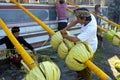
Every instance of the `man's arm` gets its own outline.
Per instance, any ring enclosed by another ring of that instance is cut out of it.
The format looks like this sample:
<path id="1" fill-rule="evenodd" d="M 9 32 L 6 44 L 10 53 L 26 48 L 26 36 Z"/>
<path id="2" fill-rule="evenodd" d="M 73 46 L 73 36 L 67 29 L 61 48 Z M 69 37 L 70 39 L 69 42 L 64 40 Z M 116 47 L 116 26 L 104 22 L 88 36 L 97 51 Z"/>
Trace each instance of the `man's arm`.
<path id="1" fill-rule="evenodd" d="M 73 42 L 77 42 L 81 40 L 79 38 L 67 35 L 63 35 L 63 38 L 65 38 Z"/>
<path id="2" fill-rule="evenodd" d="M 79 21 L 75 20 L 71 22 L 68 26 L 63 29 L 64 30 L 68 30 L 72 27 L 75 26 L 78 22 Z"/>
<path id="3" fill-rule="evenodd" d="M 73 21 L 66 27 L 62 30 L 61 31 L 62 35 L 68 34 L 66 32 L 67 29 L 68 31 L 71 27 L 75 26 L 78 22 L 79 21 L 75 20 Z"/>
<path id="4" fill-rule="evenodd" d="M 36 52 L 32 46 L 25 40 L 24 41 L 23 37 L 19 37 L 19 40 L 22 45 L 23 43 L 23 46 L 27 47 L 29 49 L 35 54 Z"/>

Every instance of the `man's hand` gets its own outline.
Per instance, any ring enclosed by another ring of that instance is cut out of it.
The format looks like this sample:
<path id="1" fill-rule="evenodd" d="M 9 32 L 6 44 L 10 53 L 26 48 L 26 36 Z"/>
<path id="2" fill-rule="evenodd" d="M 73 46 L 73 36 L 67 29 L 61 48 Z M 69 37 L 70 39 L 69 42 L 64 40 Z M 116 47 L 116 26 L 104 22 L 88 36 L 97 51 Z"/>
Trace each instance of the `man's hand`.
<path id="1" fill-rule="evenodd" d="M 66 30 L 62 29 L 64 30 L 60 30 L 60 31 L 62 35 L 66 35 L 67 34 Z"/>

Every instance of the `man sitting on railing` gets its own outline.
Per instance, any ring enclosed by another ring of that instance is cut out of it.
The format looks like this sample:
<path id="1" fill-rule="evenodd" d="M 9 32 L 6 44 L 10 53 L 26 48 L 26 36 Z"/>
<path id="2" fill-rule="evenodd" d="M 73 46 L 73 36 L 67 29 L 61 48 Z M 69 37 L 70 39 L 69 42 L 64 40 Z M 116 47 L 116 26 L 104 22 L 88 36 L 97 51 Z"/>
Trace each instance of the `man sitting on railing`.
<path id="1" fill-rule="evenodd" d="M 20 64 L 21 66 L 20 62 L 21 60 L 21 56 L 18 54 L 16 54 L 16 51 L 14 46 L 10 40 L 9 40 L 8 36 L 6 36 L 1 39 L 0 40 L 0 45 L 5 44 L 8 50 L 9 49 L 10 49 L 12 54 L 13 55 L 11 59 L 11 63 L 12 63 L 16 66 L 20 68 L 21 67 Z M 19 27 L 13 27 L 11 30 L 11 31 L 15 37 L 20 43 L 21 44 L 29 49 L 35 54 L 36 54 L 36 52 L 30 44 L 24 40 L 24 38 L 20 36 L 19 35 L 20 30 Z"/>

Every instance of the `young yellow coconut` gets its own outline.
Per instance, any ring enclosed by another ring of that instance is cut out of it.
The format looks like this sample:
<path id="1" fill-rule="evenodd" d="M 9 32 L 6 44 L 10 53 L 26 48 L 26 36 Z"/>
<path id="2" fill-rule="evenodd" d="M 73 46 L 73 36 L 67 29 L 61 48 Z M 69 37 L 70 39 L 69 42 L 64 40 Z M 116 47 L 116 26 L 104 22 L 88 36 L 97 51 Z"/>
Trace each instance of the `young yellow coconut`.
<path id="1" fill-rule="evenodd" d="M 74 42 L 70 41 L 66 39 L 63 39 L 63 42 L 59 45 L 58 50 L 58 54 L 61 59 L 65 59 L 68 54 L 69 50 L 75 45 Z"/>
<path id="2" fill-rule="evenodd" d="M 60 80 L 60 73 L 61 75 L 59 68 L 58 67 L 54 62 L 50 61 L 43 61 L 45 62 L 40 62 L 42 63 L 38 64 L 38 66 L 37 66 L 30 71 L 23 80 Z"/>
<path id="3" fill-rule="evenodd" d="M 117 46 L 120 47 L 120 32 L 116 32 L 113 38 L 113 39 L 112 43 Z"/>
<path id="4" fill-rule="evenodd" d="M 86 68 L 86 65 L 85 67 L 84 62 L 92 58 L 93 56 L 93 51 L 90 45 L 86 43 L 77 43 L 69 52 L 67 57 L 66 57 L 65 61 L 67 65 L 71 70 L 80 71 Z"/>
<path id="5" fill-rule="evenodd" d="M 56 32 L 52 37 L 50 43 L 54 49 L 57 49 L 60 44 L 63 40 L 63 39 L 62 35 L 60 31 Z"/>

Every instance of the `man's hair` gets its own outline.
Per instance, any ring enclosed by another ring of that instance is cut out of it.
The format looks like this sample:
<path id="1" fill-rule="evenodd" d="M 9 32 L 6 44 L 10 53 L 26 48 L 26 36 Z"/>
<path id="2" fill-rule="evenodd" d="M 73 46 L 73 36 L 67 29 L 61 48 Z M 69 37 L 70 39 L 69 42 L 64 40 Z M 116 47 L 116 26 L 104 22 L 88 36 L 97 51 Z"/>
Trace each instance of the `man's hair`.
<path id="1" fill-rule="evenodd" d="M 88 12 L 90 11 L 86 8 L 82 7 L 83 8 L 78 8 L 73 11 L 77 11 L 80 10 L 84 11 L 88 11 Z"/>
<path id="2" fill-rule="evenodd" d="M 80 18 L 81 19 L 86 18 L 86 21 L 91 21 L 91 16 L 88 9 L 86 8 L 77 8 L 79 9 L 75 9 L 74 12 L 75 16 Z"/>
<path id="3" fill-rule="evenodd" d="M 59 0 L 59 3 L 62 4 L 66 1 L 63 0 Z"/>
<path id="4" fill-rule="evenodd" d="M 95 6 L 95 10 L 98 8 L 102 7 L 100 6 L 102 5 L 98 4 L 96 5 Z"/>
<path id="5" fill-rule="evenodd" d="M 19 27 L 15 27 L 17 26 L 14 27 L 11 29 L 12 33 L 19 32 L 20 31 Z"/>

